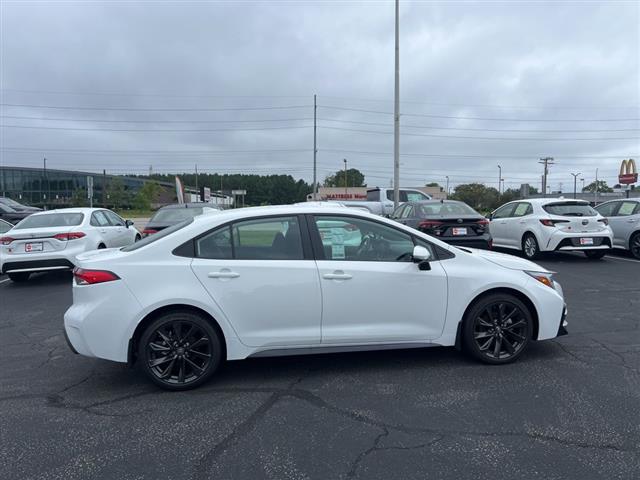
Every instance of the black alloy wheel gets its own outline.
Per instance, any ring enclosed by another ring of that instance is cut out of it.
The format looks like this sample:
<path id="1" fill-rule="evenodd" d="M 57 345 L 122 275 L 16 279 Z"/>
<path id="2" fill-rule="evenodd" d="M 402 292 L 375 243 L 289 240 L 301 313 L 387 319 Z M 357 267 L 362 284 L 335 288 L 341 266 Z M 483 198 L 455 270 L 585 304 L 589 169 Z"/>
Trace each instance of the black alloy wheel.
<path id="1" fill-rule="evenodd" d="M 523 237 L 522 244 L 522 251 L 525 257 L 530 260 L 538 258 L 540 254 L 538 242 L 533 234 L 528 233 Z"/>
<path id="2" fill-rule="evenodd" d="M 486 297 L 477 302 L 468 312 L 464 321 L 463 339 L 465 350 L 476 358 L 486 363 L 495 364 L 509 363 L 519 357 L 524 351 L 532 337 L 533 321 L 531 313 L 527 307 L 516 297 L 508 294 L 494 294 Z"/>
<path id="3" fill-rule="evenodd" d="M 637 259 L 640 259 L 640 232 L 637 232 L 631 237 L 630 242 L 630 251 L 633 256 Z"/>
<path id="4" fill-rule="evenodd" d="M 175 312 L 160 317 L 150 324 L 141 337 L 139 344 L 139 358 L 145 372 L 154 383 L 163 388 L 171 390 L 185 390 L 197 387 L 211 377 L 220 364 L 222 351 L 220 338 L 208 320 L 190 312 Z"/>

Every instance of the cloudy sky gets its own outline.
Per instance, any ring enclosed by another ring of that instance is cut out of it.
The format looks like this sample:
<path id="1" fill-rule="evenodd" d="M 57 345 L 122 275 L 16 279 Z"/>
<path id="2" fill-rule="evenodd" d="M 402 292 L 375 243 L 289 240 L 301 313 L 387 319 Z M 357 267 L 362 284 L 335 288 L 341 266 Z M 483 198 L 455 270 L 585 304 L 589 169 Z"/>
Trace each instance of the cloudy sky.
<path id="1" fill-rule="evenodd" d="M 311 181 L 313 142 L 313 94 L 318 96 L 318 175 L 321 179 L 347 162 L 365 173 L 368 185 L 389 185 L 392 174 L 394 2 L 164 2 L 135 1 L 37 2 L 1 0 L 0 5 L 1 164 L 39 167 L 46 155 L 48 167 L 119 173 L 176 172 L 199 170 L 209 172 L 286 173 Z M 622 158 L 640 158 L 640 11 L 639 2 L 400 2 L 401 128 L 401 183 L 406 186 L 432 181 L 457 183 L 479 181 L 496 186 L 500 163 L 506 187 L 540 183 L 539 157 L 555 157 L 549 182 L 553 188 L 573 189 L 571 172 L 581 172 L 588 184 L 596 174 L 614 184 Z"/>

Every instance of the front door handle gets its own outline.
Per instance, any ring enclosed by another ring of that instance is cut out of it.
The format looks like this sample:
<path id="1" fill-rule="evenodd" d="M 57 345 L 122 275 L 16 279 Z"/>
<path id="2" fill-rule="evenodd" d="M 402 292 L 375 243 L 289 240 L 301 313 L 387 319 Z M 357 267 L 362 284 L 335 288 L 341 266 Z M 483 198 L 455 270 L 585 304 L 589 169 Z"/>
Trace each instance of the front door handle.
<path id="1" fill-rule="evenodd" d="M 240 274 L 236 272 L 231 271 L 227 269 L 223 269 L 223 270 L 216 272 L 209 272 L 208 275 L 209 278 L 236 278 L 240 276 Z"/>
<path id="2" fill-rule="evenodd" d="M 324 274 L 323 277 L 324 279 L 333 280 L 348 280 L 352 278 L 352 275 L 339 271 L 335 271 L 337 272 Z"/>

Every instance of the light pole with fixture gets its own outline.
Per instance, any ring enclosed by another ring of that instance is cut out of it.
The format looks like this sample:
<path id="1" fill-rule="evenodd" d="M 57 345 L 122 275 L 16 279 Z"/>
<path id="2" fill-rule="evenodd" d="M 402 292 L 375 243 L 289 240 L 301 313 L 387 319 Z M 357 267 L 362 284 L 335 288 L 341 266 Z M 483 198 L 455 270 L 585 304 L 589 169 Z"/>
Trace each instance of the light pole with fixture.
<path id="1" fill-rule="evenodd" d="M 579 173 L 571 173 L 571 174 L 574 178 L 574 193 L 573 198 L 576 199 L 577 197 L 577 178 L 580 174 L 581 176 L 581 172 L 577 172 Z"/>
<path id="2" fill-rule="evenodd" d="M 348 185 L 347 176 L 347 159 L 345 158 L 343 159 L 344 165 L 344 180 L 345 194 L 347 194 Z"/>

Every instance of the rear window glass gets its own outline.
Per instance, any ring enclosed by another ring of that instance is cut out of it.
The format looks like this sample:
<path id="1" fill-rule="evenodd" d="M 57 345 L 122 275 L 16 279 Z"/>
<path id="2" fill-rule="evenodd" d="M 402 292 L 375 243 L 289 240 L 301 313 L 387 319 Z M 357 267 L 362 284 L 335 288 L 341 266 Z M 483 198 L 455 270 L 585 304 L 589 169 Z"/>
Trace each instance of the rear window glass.
<path id="1" fill-rule="evenodd" d="M 190 218 L 182 222 L 178 223 L 160 231 L 160 232 L 150 235 L 139 241 L 120 249 L 124 252 L 129 252 L 134 251 L 140 248 L 150 244 L 175 232 L 183 228 L 193 222 L 193 218 Z"/>
<path id="2" fill-rule="evenodd" d="M 556 203 L 543 206 L 543 208 L 548 214 L 563 216 L 594 216 L 598 214 L 591 206 L 585 203 L 569 202 L 564 202 L 562 203 Z"/>
<path id="3" fill-rule="evenodd" d="M 419 211 L 423 216 L 438 215 L 478 215 L 478 213 L 470 207 L 462 203 L 439 203 L 422 204 L 418 206 Z"/>
<path id="4" fill-rule="evenodd" d="M 81 224 L 84 218 L 84 214 L 80 213 L 51 213 L 49 214 L 42 214 L 32 215 L 24 219 L 15 226 L 14 229 L 42 228 L 53 227 L 77 226 Z"/>
<path id="5" fill-rule="evenodd" d="M 172 208 L 170 209 L 162 209 L 156 212 L 156 214 L 150 219 L 150 223 L 163 223 L 172 224 L 180 222 L 190 218 L 192 218 L 203 213 L 203 208 Z"/>

